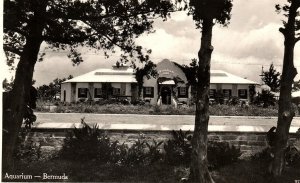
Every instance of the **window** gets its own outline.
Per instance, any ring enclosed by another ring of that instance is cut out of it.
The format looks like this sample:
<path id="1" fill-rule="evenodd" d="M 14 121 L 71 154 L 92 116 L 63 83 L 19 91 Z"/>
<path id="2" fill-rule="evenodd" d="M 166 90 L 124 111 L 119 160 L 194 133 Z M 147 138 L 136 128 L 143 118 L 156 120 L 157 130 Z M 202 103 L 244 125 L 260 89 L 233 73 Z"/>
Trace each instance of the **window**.
<path id="1" fill-rule="evenodd" d="M 247 89 L 239 89 L 238 92 L 238 97 L 242 99 L 247 99 Z"/>
<path id="2" fill-rule="evenodd" d="M 113 88 L 113 95 L 120 95 L 120 88 Z"/>
<path id="3" fill-rule="evenodd" d="M 186 87 L 180 87 L 179 91 L 180 95 L 186 95 Z"/>
<path id="4" fill-rule="evenodd" d="M 210 89 L 209 92 L 209 97 L 211 98 L 215 98 L 216 96 L 216 89 Z"/>
<path id="5" fill-rule="evenodd" d="M 89 89 L 85 88 L 78 88 L 78 98 L 87 98 L 87 90 Z"/>
<path id="6" fill-rule="evenodd" d="M 148 97 L 153 98 L 154 96 L 154 87 L 144 87 L 143 90 L 143 95 L 144 97 Z"/>
<path id="7" fill-rule="evenodd" d="M 188 96 L 187 87 L 178 87 L 178 98 L 187 98 Z"/>
<path id="8" fill-rule="evenodd" d="M 147 95 L 151 95 L 152 92 L 151 87 L 145 87 L 145 94 Z"/>
<path id="9" fill-rule="evenodd" d="M 102 88 L 95 88 L 94 97 L 97 98 L 101 98 L 103 94 L 102 92 Z"/>
<path id="10" fill-rule="evenodd" d="M 223 89 L 223 93 L 225 98 L 227 98 L 231 97 L 231 89 Z"/>

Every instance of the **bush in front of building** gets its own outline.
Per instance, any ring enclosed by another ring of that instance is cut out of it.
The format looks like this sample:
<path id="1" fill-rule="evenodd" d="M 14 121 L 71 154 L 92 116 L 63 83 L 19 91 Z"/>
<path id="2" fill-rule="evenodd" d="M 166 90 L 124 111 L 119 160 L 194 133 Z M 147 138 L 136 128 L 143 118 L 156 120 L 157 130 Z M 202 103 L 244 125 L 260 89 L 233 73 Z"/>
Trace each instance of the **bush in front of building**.
<path id="1" fill-rule="evenodd" d="M 82 122 L 82 128 L 74 128 L 74 130 L 70 133 L 68 135 L 64 141 L 64 143 L 60 156 L 66 159 L 81 160 L 83 161 L 88 160 L 98 160 L 105 163 L 109 160 L 110 155 L 111 151 L 110 140 L 104 133 L 100 132 L 97 125 L 95 125 L 91 127 L 84 122 L 84 118 L 83 117 L 81 124 Z"/>
<path id="2" fill-rule="evenodd" d="M 192 147 L 191 142 L 192 136 L 190 131 L 184 132 L 182 130 L 178 131 L 172 131 L 172 135 L 173 139 L 169 139 L 164 145 L 165 155 L 164 160 L 167 164 L 174 165 L 182 165 L 187 166 L 189 165 L 191 161 L 191 157 Z"/>
<path id="3" fill-rule="evenodd" d="M 64 142 L 63 148 L 60 152 L 60 158 L 68 159 L 72 160 L 89 161 L 97 161 L 100 163 L 110 163 L 121 166 L 143 166 L 155 163 L 162 160 L 162 154 L 160 150 L 159 151 L 160 147 L 163 142 L 156 142 L 154 139 L 151 144 L 142 139 L 139 139 L 133 143 L 129 145 L 125 143 L 121 144 L 117 141 L 112 142 L 108 136 L 103 132 L 99 129 L 97 125 L 91 127 L 84 122 L 84 119 L 82 119 L 82 128 L 76 128 L 70 133 L 68 135 Z"/>
<path id="4" fill-rule="evenodd" d="M 191 146 L 192 135 L 189 131 L 185 132 L 181 131 L 177 131 L 179 132 L 173 131 L 173 139 L 168 140 L 164 145 L 165 155 L 164 161 L 168 164 L 178 166 L 178 165 L 189 166 L 191 161 L 192 145 Z M 216 169 L 233 163 L 238 160 L 242 153 L 240 149 L 230 145 L 228 142 L 208 142 L 207 156 L 210 169 Z"/>
<path id="5" fill-rule="evenodd" d="M 239 97 L 233 96 L 232 98 L 231 96 L 227 102 L 228 105 L 239 105 L 241 102 Z"/>
<path id="6" fill-rule="evenodd" d="M 262 107 L 266 108 L 270 106 L 275 106 L 276 102 L 275 96 L 270 91 L 266 90 L 262 90 L 262 92 L 257 95 L 254 99 L 253 103 L 258 106 L 262 106 Z"/>

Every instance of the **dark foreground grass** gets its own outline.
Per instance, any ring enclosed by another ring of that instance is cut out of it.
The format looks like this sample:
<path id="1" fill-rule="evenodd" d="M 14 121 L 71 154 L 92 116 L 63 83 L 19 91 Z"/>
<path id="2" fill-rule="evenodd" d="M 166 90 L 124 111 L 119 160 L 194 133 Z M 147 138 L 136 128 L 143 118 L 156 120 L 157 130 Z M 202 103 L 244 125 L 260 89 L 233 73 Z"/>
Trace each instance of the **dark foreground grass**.
<path id="1" fill-rule="evenodd" d="M 217 171 L 213 171 L 213 175 L 215 182 L 220 183 L 295 183 L 295 180 L 300 180 L 300 167 L 299 165 L 294 167 L 286 167 L 285 171 L 283 172 L 282 176 L 274 178 L 271 175 L 267 174 L 268 165 L 267 163 L 263 161 L 253 160 L 252 161 L 248 160 L 249 161 L 243 160 L 245 161 L 239 161 L 239 162 L 222 168 Z"/>
<path id="2" fill-rule="evenodd" d="M 150 166 L 144 166 L 126 167 L 114 165 L 104 165 L 94 161 L 81 162 L 79 161 L 72 161 L 55 159 L 50 161 L 42 162 L 25 163 L 23 162 L 16 162 L 16 168 L 13 174 L 22 174 L 38 175 L 42 176 L 43 172 L 49 175 L 61 175 L 64 173 L 68 176 L 68 180 L 63 180 L 70 182 L 132 182 L 139 183 L 137 182 L 170 183 L 179 183 L 181 178 L 188 176 L 188 169 L 183 167 L 176 167 L 158 163 Z M 275 179 L 266 174 L 267 163 L 260 161 L 241 160 L 234 164 L 212 171 L 212 175 L 216 183 L 270 183 L 268 182 L 277 183 L 293 183 L 297 180 L 300 180 L 300 166 L 296 167 L 287 167 L 282 176 Z M 53 180 L 38 178 L 33 178 L 32 182 L 43 181 L 47 182 L 52 181 L 63 181 L 61 180 Z M 25 181 L 23 180 L 13 180 L 16 181 Z"/>

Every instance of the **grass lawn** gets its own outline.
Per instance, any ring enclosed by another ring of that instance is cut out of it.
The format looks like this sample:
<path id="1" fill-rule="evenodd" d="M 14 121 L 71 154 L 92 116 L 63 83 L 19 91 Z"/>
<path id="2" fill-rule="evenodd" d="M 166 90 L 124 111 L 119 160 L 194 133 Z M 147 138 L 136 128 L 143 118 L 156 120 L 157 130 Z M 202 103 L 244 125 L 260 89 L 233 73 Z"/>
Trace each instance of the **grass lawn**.
<path id="1" fill-rule="evenodd" d="M 16 169 L 13 174 L 22 174 L 41 175 L 45 173 L 53 175 L 61 175 L 64 173 L 68 176 L 68 180 L 64 181 L 79 182 L 134 182 L 173 183 L 180 182 L 180 178 L 188 176 L 188 169 L 181 167 L 177 167 L 161 164 L 156 164 L 144 167 L 145 166 L 135 167 L 122 167 L 115 165 L 107 165 L 100 164 L 96 161 L 89 161 L 85 162 L 54 159 L 55 160 L 49 160 L 45 162 L 31 162 L 33 163 L 16 162 Z M 268 182 L 277 183 L 293 183 L 297 180 L 300 180 L 300 166 L 294 167 L 287 167 L 284 172 L 283 176 L 274 179 L 270 176 L 266 174 L 267 163 L 261 161 L 240 160 L 237 163 L 212 171 L 212 175 L 216 183 L 270 183 Z M 31 182 L 42 181 L 48 181 L 50 180 L 34 179 Z M 54 181 L 60 181 L 59 179 Z"/>

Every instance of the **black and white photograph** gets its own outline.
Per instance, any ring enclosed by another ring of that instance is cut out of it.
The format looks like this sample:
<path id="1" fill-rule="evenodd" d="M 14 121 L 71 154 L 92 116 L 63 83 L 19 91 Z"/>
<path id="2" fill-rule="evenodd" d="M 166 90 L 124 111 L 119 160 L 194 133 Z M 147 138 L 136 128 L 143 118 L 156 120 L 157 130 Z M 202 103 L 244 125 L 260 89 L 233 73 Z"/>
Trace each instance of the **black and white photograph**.
<path id="1" fill-rule="evenodd" d="M 0 6 L 1 37 L 0 74 L 2 83 L 1 108 L 1 182 L 88 182 L 111 183 L 300 183 L 300 0 L 86 0 L 2 0 Z"/>

